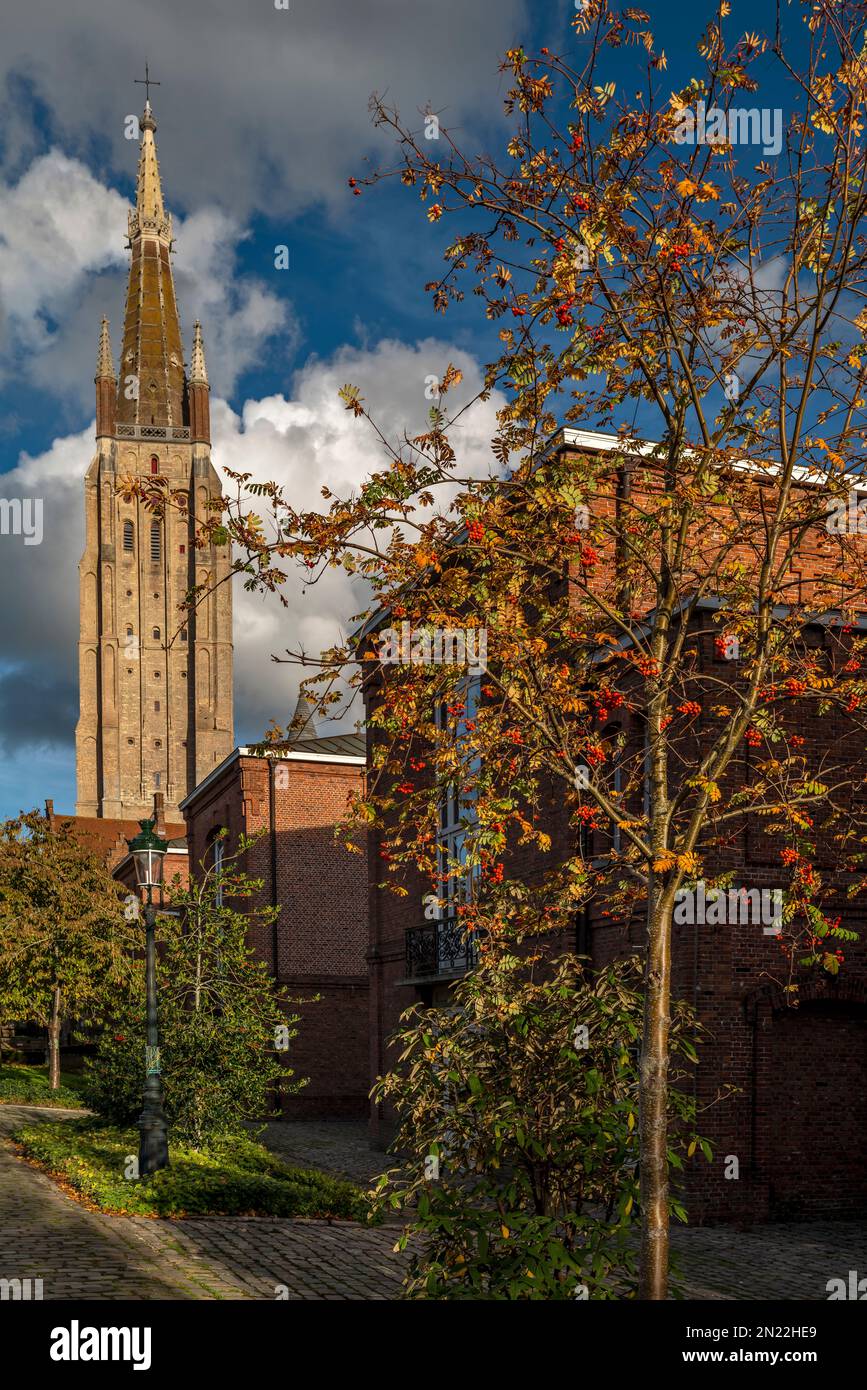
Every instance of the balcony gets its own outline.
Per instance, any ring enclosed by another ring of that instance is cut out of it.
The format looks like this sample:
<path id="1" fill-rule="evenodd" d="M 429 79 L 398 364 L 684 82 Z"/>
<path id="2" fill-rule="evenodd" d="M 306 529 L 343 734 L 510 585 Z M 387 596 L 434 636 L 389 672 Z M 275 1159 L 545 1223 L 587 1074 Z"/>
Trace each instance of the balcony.
<path id="1" fill-rule="evenodd" d="M 468 938 L 459 919 L 449 918 L 439 921 L 430 921 L 406 931 L 406 983 L 431 982 L 436 980 L 457 978 L 473 966 L 477 959 L 477 943 L 474 937 Z"/>
<path id="2" fill-rule="evenodd" d="M 190 427 L 152 426 L 140 426 L 120 423 L 116 425 L 115 432 L 118 438 L 130 439 L 138 441 L 155 440 L 163 440 L 170 441 L 190 439 Z"/>

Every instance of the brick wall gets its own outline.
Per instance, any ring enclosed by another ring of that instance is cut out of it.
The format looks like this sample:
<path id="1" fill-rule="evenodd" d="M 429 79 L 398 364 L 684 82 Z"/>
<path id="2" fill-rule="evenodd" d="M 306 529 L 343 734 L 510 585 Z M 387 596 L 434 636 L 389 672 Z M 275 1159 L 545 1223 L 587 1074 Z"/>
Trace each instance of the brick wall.
<path id="1" fill-rule="evenodd" d="M 213 831 L 227 826 L 226 854 L 234 852 L 241 834 L 265 833 L 246 854 L 246 872 L 262 880 L 261 902 L 280 904 L 280 913 L 273 928 L 255 928 L 250 942 L 288 992 L 304 1001 L 292 1009 L 302 1017 L 298 1037 L 292 1042 L 288 1061 L 297 1075 L 309 1077 L 309 1084 L 287 1102 L 287 1114 L 328 1115 L 366 1115 L 368 1090 L 367 854 L 352 854 L 334 839 L 334 825 L 345 816 L 347 800 L 365 774 L 362 766 L 316 759 L 288 760 L 242 755 L 233 759 L 185 804 L 192 872 L 206 859 Z"/>
<path id="2" fill-rule="evenodd" d="M 862 940 L 845 948 L 846 960 L 839 977 L 823 976 L 802 988 L 799 1008 L 773 982 L 782 978 L 778 941 L 755 926 L 676 926 L 673 941 L 673 993 L 693 1004 L 707 1035 L 698 1069 L 681 1084 L 693 1089 L 701 1111 L 700 1130 L 714 1145 L 713 1163 L 698 1157 L 687 1172 L 686 1197 L 691 1220 L 742 1223 L 771 1218 L 845 1216 L 867 1212 L 867 911 L 846 899 L 847 880 L 836 875 L 837 855 L 833 840 L 820 841 L 818 865 L 838 898 L 833 908 Z M 371 848 L 370 926 L 371 1002 L 371 1072 L 386 1071 L 394 1055 L 389 1043 L 402 1010 L 417 1001 L 436 1002 L 448 989 L 406 985 L 405 931 L 420 922 L 422 897 L 431 887 L 411 875 L 401 881 L 409 893 L 402 899 L 376 887 L 382 872 L 376 835 Z M 780 841 L 756 815 L 734 824 L 727 850 L 705 860 L 708 876 L 729 868 L 750 888 L 781 884 Z M 575 941 L 598 965 L 643 949 L 644 920 L 609 917 L 604 902 L 596 899 L 576 922 Z M 806 722 L 800 713 L 798 732 L 808 740 L 803 751 L 813 766 L 825 753 L 867 780 L 867 750 L 856 726 L 841 716 Z M 792 602 L 819 601 L 823 571 L 838 562 L 839 542 L 818 525 L 809 530 L 791 566 Z M 710 671 L 718 679 L 737 680 L 736 666 L 717 657 L 712 634 L 700 639 L 697 672 Z M 543 828 L 552 835 L 551 861 L 571 848 L 571 834 L 565 814 L 551 808 L 543 814 Z M 507 871 L 529 881 L 544 867 L 533 851 L 512 855 Z M 614 514 L 621 483 L 614 477 L 593 495 L 592 510 Z M 394 1116 L 371 1110 L 373 1142 L 385 1144 L 393 1133 Z M 694 548 L 697 570 L 713 549 L 714 527 L 708 527 Z M 369 713 L 380 697 L 379 676 L 370 675 L 365 689 Z M 754 504 L 759 488 L 750 482 L 742 497 L 744 508 Z M 709 726 L 697 721 L 696 742 L 706 741 Z M 751 776 L 748 748 L 738 778 Z M 560 951 L 572 944 L 559 939 L 551 948 Z M 631 733 L 636 745 L 642 734 L 636 726 Z M 602 566 L 597 581 L 611 577 Z M 606 849 L 600 836 L 593 852 Z"/>

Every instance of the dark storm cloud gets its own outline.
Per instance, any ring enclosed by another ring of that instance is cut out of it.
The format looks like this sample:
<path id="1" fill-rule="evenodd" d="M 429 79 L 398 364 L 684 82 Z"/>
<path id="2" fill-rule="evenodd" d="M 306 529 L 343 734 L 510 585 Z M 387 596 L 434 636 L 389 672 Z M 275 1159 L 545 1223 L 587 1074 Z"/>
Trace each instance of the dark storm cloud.
<path id="1" fill-rule="evenodd" d="M 255 210 L 290 216 L 319 199 L 331 202 L 345 194 L 341 183 L 375 141 L 366 106 L 372 90 L 387 91 L 406 117 L 421 125 L 419 113 L 430 101 L 446 123 L 468 131 L 498 108 L 497 64 L 506 48 L 524 35 L 524 0 L 333 0 L 291 0 L 288 10 L 277 10 L 269 0 L 253 6 L 233 0 L 113 0 L 79 0 L 63 6 L 52 0 L 5 5 L 0 80 L 9 78 L 0 129 L 10 131 L 5 158 L 14 162 L 28 145 L 20 108 L 28 90 L 48 115 L 52 135 L 69 153 L 107 152 L 113 175 L 130 178 L 129 146 L 124 137 L 124 117 L 141 109 L 143 92 L 131 79 L 143 76 L 145 57 L 160 84 L 152 94 L 158 119 L 172 137 L 161 152 L 168 187 L 185 190 L 188 208 L 218 199 L 242 219 Z"/>

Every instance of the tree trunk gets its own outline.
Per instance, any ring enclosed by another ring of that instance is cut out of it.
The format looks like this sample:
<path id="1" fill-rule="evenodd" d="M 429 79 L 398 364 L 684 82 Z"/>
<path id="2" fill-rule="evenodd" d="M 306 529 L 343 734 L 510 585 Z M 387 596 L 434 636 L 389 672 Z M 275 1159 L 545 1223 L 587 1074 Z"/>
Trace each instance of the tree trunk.
<path id="1" fill-rule="evenodd" d="M 670 960 L 671 905 L 666 894 L 655 893 L 652 878 L 648 898 L 648 932 L 643 1039 L 640 1073 L 640 1196 L 642 1220 L 639 1297 L 644 1300 L 666 1300 L 668 1291 L 669 1234 L 668 1121 L 668 1082 L 670 1007 Z"/>
<path id="2" fill-rule="evenodd" d="M 48 1029 L 49 1073 L 49 1085 L 51 1090 L 57 1090 L 60 1085 L 60 1035 L 61 1027 L 60 1004 L 60 989 L 56 987 L 53 994 L 51 1018 Z"/>

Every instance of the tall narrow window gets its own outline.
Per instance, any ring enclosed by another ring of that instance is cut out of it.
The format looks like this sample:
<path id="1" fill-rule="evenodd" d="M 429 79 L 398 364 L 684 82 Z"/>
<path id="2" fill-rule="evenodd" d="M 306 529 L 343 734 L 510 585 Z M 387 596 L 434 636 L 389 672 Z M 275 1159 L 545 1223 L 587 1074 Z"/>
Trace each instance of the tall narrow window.
<path id="1" fill-rule="evenodd" d="M 158 563 L 161 558 L 161 536 L 160 523 L 154 520 L 151 525 L 150 545 L 151 559 L 152 563 Z"/>
<path id="2" fill-rule="evenodd" d="M 125 552 L 133 552 L 134 548 L 134 533 L 133 522 L 130 520 L 125 520 L 123 526 L 123 547 Z"/>
<path id="3" fill-rule="evenodd" d="M 150 460 L 151 470 L 151 474 L 157 474 L 159 470 L 159 460 L 157 456 L 153 455 Z"/>
<path id="4" fill-rule="evenodd" d="M 159 627 L 154 627 L 152 630 L 152 636 L 154 640 L 159 641 L 161 637 L 161 631 Z"/>
<path id="5" fill-rule="evenodd" d="M 223 870 L 224 856 L 224 840 L 218 828 L 209 838 L 209 842 L 216 889 L 215 898 L 215 905 L 220 909 L 223 904 L 223 891 L 221 879 Z"/>
<path id="6" fill-rule="evenodd" d="M 451 709 L 442 704 L 436 711 L 436 725 L 441 731 L 452 730 L 459 759 L 458 781 L 446 787 L 440 806 L 437 842 L 438 895 L 444 904 L 438 913 L 440 923 L 437 932 L 437 971 L 441 974 L 453 973 L 473 963 L 477 943 L 466 939 L 460 925 L 458 909 L 475 898 L 478 881 L 478 866 L 466 866 L 466 836 L 476 823 L 476 793 L 474 784 L 480 769 L 480 757 L 473 751 L 471 734 L 477 714 L 480 698 L 480 678 L 469 678 L 455 697 Z"/>

